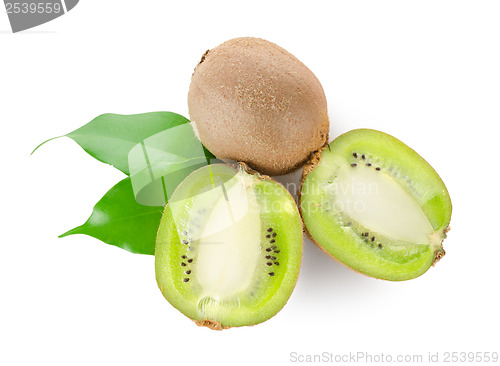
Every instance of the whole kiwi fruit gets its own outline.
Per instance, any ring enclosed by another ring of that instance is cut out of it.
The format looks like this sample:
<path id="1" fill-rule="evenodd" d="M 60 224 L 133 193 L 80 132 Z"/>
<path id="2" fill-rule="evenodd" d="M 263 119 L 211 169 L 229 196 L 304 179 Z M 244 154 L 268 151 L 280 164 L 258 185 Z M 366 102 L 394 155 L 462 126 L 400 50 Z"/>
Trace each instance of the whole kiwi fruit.
<path id="1" fill-rule="evenodd" d="M 312 154 L 328 142 L 329 121 L 327 111 L 327 102 L 322 86 L 312 71 L 290 53 L 273 43 L 262 39 L 246 37 L 229 40 L 204 54 L 193 74 L 188 95 L 189 114 L 194 128 L 200 140 L 213 154 L 219 158 L 246 162 L 251 168 L 268 175 L 281 175 L 296 170 L 304 164 Z"/>

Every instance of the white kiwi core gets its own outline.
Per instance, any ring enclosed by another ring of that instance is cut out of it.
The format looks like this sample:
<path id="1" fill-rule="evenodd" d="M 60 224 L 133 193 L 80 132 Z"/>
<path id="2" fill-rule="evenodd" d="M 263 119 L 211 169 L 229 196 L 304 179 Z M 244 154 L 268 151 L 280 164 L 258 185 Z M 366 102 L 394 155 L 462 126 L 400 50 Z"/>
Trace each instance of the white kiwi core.
<path id="1" fill-rule="evenodd" d="M 201 287 L 200 300 L 207 297 L 220 301 L 233 298 L 239 293 L 248 289 L 254 282 L 261 249 L 260 244 L 261 223 L 259 206 L 250 179 L 238 174 L 229 183 L 215 188 L 212 192 L 217 196 L 213 201 L 212 207 L 208 210 L 203 219 L 197 240 L 193 243 L 196 253 L 195 275 L 197 284 Z"/>
<path id="2" fill-rule="evenodd" d="M 330 199 L 328 203 L 336 211 L 340 212 L 350 220 L 354 221 L 372 233 L 379 233 L 388 238 L 400 243 L 430 244 L 434 231 L 422 209 L 413 196 L 406 190 L 390 175 L 374 168 L 363 165 L 357 165 L 351 166 L 346 163 L 344 168 L 339 169 L 337 177 L 325 187 L 329 194 Z"/>

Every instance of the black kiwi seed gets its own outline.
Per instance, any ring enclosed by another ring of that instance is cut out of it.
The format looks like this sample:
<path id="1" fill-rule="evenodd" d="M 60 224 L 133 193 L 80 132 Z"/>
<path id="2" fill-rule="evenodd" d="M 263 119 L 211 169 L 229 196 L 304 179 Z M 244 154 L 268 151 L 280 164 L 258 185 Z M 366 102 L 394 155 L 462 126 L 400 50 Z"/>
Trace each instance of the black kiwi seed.
<path id="1" fill-rule="evenodd" d="M 277 262 L 274 262 L 275 265 L 279 265 L 279 262 L 275 261 Z"/>
<path id="2" fill-rule="evenodd" d="M 361 156 L 363 160 L 365 159 L 365 155 L 363 153 L 362 156 Z"/>
<path id="3" fill-rule="evenodd" d="M 187 270 L 186 272 L 185 270 L 185 274 L 189 274 L 187 275 L 191 274 L 191 270 Z"/>
<path id="4" fill-rule="evenodd" d="M 375 237 L 373 236 L 372 235 L 371 241 L 374 242 L 375 241 Z"/>
<path id="5" fill-rule="evenodd" d="M 182 240 L 182 244 L 186 245 L 187 243 L 188 245 L 188 241 L 186 240 Z"/>
<path id="6" fill-rule="evenodd" d="M 270 275 L 268 276 L 274 276 L 274 272 L 267 273 Z"/>
<path id="7" fill-rule="evenodd" d="M 382 169 L 379 167 L 377 167 L 376 170 L 379 171 Z"/>
<path id="8" fill-rule="evenodd" d="M 271 251 L 271 248 L 267 248 L 266 251 L 269 252 Z"/>
<path id="9" fill-rule="evenodd" d="M 369 235 L 368 231 L 367 233 L 366 231 L 364 234 L 365 237 L 368 237 Z"/>
<path id="10" fill-rule="evenodd" d="M 181 265 L 182 266 L 186 266 L 186 263 L 182 262 Z"/>
<path id="11" fill-rule="evenodd" d="M 383 248 L 382 244 L 379 244 L 378 246 L 381 250 Z"/>
<path id="12" fill-rule="evenodd" d="M 367 167 L 371 167 L 373 165 L 371 163 L 367 163 L 366 165 Z"/>
<path id="13" fill-rule="evenodd" d="M 272 260 L 276 260 L 276 258 L 277 257 L 273 256 L 269 258 Z"/>
<path id="14" fill-rule="evenodd" d="M 355 167 L 358 165 L 356 163 L 352 163 L 351 166 L 351 167 Z"/>
<path id="15" fill-rule="evenodd" d="M 277 236 L 277 234 L 275 231 L 272 235 L 273 238 Z"/>
<path id="16" fill-rule="evenodd" d="M 277 247 L 278 246 L 274 245 L 270 247 L 273 249 L 277 249 Z"/>
<path id="17" fill-rule="evenodd" d="M 274 253 L 280 253 L 280 250 L 275 250 Z"/>
<path id="18" fill-rule="evenodd" d="M 271 257 L 272 256 L 268 255 L 264 258 L 269 259 L 271 259 Z"/>
<path id="19" fill-rule="evenodd" d="M 273 265 L 272 264 L 272 262 L 267 262 L 266 264 L 269 266 Z"/>
<path id="20" fill-rule="evenodd" d="M 183 278 L 185 279 L 182 281 L 187 282 L 189 281 L 189 278 Z"/>
<path id="21" fill-rule="evenodd" d="M 186 255 L 182 255 L 181 257 L 182 259 L 186 259 L 188 257 Z"/>
<path id="22" fill-rule="evenodd" d="M 193 259 L 188 259 L 187 261 L 188 263 L 192 263 L 193 261 Z"/>
<path id="23" fill-rule="evenodd" d="M 268 232 L 272 232 L 274 230 L 272 228 L 268 228 L 267 230 Z"/>
<path id="24" fill-rule="evenodd" d="M 271 238 L 271 235 L 267 234 L 269 235 L 266 235 L 266 238 Z"/>
<path id="25" fill-rule="evenodd" d="M 270 242 L 271 243 L 275 243 L 276 242 L 273 238 Z"/>
<path id="26" fill-rule="evenodd" d="M 356 159 L 357 157 L 357 153 L 355 152 L 354 151 L 353 155 Z"/>

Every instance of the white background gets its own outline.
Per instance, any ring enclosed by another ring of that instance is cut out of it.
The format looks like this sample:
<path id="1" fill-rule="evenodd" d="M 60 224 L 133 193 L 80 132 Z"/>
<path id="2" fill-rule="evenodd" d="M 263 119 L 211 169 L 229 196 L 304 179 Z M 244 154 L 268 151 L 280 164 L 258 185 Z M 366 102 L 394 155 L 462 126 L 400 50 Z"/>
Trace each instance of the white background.
<path id="1" fill-rule="evenodd" d="M 373 355 L 421 354 L 425 358 L 438 352 L 443 365 L 445 352 L 500 352 L 499 278 L 500 232 L 498 222 L 500 90 L 500 2 L 496 1 L 239 1 L 82 0 L 72 11 L 57 20 L 19 34 L 11 34 L 6 14 L 0 13 L 0 134 L 1 138 L 0 365 L 166 365 L 227 364 L 278 365 L 294 364 L 291 353 L 304 354 L 367 352 Z M 108 189 L 122 178 L 121 173 L 90 158 L 72 139 L 57 139 L 30 156 L 31 150 L 45 139 L 68 133 L 105 112 L 128 114 L 165 110 L 187 115 L 187 94 L 191 73 L 204 51 L 237 36 L 258 36 L 279 44 L 302 60 L 321 80 L 329 103 L 332 138 L 353 128 L 368 127 L 391 133 L 415 149 L 438 171 L 449 190 L 454 207 L 450 233 L 444 244 L 448 255 L 419 279 L 396 284 L 360 276 L 333 261 L 305 239 L 303 263 L 296 289 L 285 308 L 277 316 L 260 325 L 216 332 L 195 325 L 164 300 L 155 282 L 153 256 L 134 255 L 83 235 L 57 239 L 57 235 L 86 221 L 94 205 Z"/>

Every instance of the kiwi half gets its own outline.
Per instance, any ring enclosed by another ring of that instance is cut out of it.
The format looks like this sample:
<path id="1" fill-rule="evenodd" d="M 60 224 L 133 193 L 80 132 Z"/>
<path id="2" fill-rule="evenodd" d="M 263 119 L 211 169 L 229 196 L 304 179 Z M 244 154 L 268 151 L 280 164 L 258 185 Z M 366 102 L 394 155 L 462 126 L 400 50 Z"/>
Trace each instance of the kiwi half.
<path id="1" fill-rule="evenodd" d="M 302 255 L 302 225 L 297 206 L 286 189 L 268 178 L 247 170 L 244 164 L 240 164 L 236 170 L 224 164 L 215 164 L 198 169 L 185 179 L 170 198 L 161 221 L 157 238 L 155 258 L 156 276 L 159 287 L 165 298 L 177 309 L 200 325 L 218 330 L 233 327 L 258 324 L 274 316 L 285 304 L 293 291 L 299 272 Z"/>
<path id="2" fill-rule="evenodd" d="M 442 245 L 450 222 L 452 206 L 446 187 L 434 169 L 414 151 L 396 138 L 382 132 L 368 129 L 357 129 L 341 135 L 314 158 L 304 170 L 300 201 L 300 208 L 305 225 L 310 236 L 323 250 L 344 264 L 359 272 L 377 278 L 396 281 L 412 279 L 424 273 L 445 254 Z"/>

